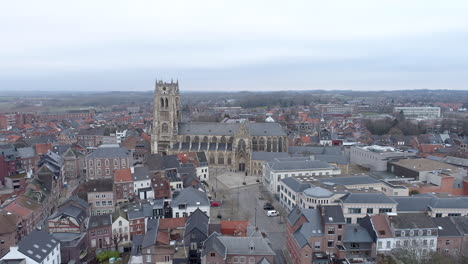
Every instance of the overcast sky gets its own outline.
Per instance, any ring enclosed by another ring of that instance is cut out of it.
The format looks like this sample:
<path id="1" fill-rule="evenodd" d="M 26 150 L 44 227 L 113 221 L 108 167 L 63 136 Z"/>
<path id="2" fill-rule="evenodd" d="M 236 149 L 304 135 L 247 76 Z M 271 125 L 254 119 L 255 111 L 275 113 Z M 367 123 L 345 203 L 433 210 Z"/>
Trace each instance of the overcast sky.
<path id="1" fill-rule="evenodd" d="M 165 80 L 178 79 L 183 90 L 292 90 L 319 89 L 392 90 L 399 89 L 468 89 L 468 1 L 367 0 L 319 1 L 266 1 L 252 0 L 242 1 L 202 0 L 172 1 L 141 0 L 133 1 L 80 1 L 14 0 L 0 2 L 0 90 L 151 90 L 156 78 Z"/>

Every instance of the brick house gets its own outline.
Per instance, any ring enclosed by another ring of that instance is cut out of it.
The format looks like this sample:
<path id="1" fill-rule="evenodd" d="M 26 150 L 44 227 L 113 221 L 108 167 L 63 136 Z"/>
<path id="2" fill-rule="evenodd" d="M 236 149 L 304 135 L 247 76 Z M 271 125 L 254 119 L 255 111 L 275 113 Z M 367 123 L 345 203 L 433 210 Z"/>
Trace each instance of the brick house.
<path id="1" fill-rule="evenodd" d="M 62 157 L 64 160 L 64 176 L 67 181 L 75 179 L 79 179 L 83 177 L 84 175 L 85 164 L 84 161 L 84 154 L 76 149 L 72 147 L 70 147 L 63 153 Z"/>
<path id="2" fill-rule="evenodd" d="M 111 214 L 105 214 L 101 215 L 95 215 L 90 217 L 88 223 L 88 227 L 89 249 L 95 249 L 97 252 L 111 250 L 113 245 L 112 238 L 112 218 Z"/>
<path id="3" fill-rule="evenodd" d="M 323 206 L 316 209 L 304 209 L 296 208 L 292 210 L 288 216 L 286 237 L 287 239 L 287 248 L 295 264 L 296 263 L 303 263 L 312 262 L 312 255 L 315 253 L 334 254 L 338 254 L 338 248 L 343 245 L 345 234 L 345 220 L 342 212 L 340 206 Z"/>
<path id="4" fill-rule="evenodd" d="M 117 204 L 128 202 L 130 198 L 134 195 L 133 181 L 131 171 L 131 169 L 127 168 L 125 169 L 119 169 L 115 170 L 114 175 L 114 197 Z"/>
<path id="5" fill-rule="evenodd" d="M 171 198 L 172 194 L 170 182 L 167 178 L 163 172 L 155 172 L 153 177 L 152 175 L 151 183 L 154 194 L 154 198 L 156 199 L 161 198 L 166 199 Z"/>
<path id="6" fill-rule="evenodd" d="M 453 255 L 458 255 L 464 252 L 462 251 L 463 241 L 463 235 L 457 227 L 450 217 L 446 217 L 442 218 L 431 218 L 438 228 L 437 248 L 436 251 L 442 254 Z"/>
<path id="7" fill-rule="evenodd" d="M 115 145 L 102 145 L 85 157 L 86 171 L 86 176 L 88 179 L 109 178 L 114 179 L 114 170 L 119 169 L 129 168 L 131 165 L 131 155 L 130 151 L 125 148 L 122 148 Z"/>
<path id="8" fill-rule="evenodd" d="M 90 205 L 90 211 L 91 215 L 97 215 L 109 213 L 113 213 L 115 208 L 114 194 L 113 189 L 113 179 L 99 179 L 97 180 L 92 180 L 85 182 L 81 184 L 74 190 L 73 194 L 77 195 L 81 198 L 86 200 Z"/>
<path id="9" fill-rule="evenodd" d="M 11 246 L 13 246 L 16 244 L 18 237 L 18 223 L 20 223 L 20 218 L 15 215 L 11 213 L 4 212 L 0 212 L 0 223 L 2 223 L 0 226 L 0 241 L 3 243 L 0 243 L 0 259 L 4 255 L 9 252 Z"/>
<path id="10" fill-rule="evenodd" d="M 137 208 L 129 208 L 127 213 L 129 222 L 130 232 L 130 236 L 132 240 L 134 236 L 139 235 L 144 235 L 145 233 L 145 226 L 146 228 L 145 221 L 145 217 L 143 213 L 143 209 L 141 207 Z"/>
<path id="11" fill-rule="evenodd" d="M 174 245 L 171 245 L 170 241 L 170 237 L 168 233 L 163 232 L 159 231 L 159 219 L 149 219 L 147 228 L 145 236 L 144 236 L 141 248 L 142 248 L 143 263 L 147 264 L 154 263 L 172 263 L 174 257 L 175 249 Z"/>

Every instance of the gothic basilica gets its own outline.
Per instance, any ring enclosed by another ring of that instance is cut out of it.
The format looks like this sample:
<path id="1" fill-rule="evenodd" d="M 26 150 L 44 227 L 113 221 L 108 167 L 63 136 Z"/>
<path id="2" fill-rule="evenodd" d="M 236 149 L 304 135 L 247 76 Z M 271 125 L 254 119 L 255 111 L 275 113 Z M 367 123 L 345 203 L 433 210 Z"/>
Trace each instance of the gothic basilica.
<path id="1" fill-rule="evenodd" d="M 288 147 L 286 134 L 278 123 L 254 123 L 250 122 L 236 123 L 194 122 L 181 122 L 181 106 L 178 82 L 172 82 L 168 83 L 157 80 L 155 89 L 152 140 L 152 153 L 175 154 L 181 152 L 205 152 L 209 162 L 210 167 L 228 168 L 238 171 L 245 171 L 251 174 L 249 166 L 252 153 L 257 151 L 274 152 L 286 152 Z"/>

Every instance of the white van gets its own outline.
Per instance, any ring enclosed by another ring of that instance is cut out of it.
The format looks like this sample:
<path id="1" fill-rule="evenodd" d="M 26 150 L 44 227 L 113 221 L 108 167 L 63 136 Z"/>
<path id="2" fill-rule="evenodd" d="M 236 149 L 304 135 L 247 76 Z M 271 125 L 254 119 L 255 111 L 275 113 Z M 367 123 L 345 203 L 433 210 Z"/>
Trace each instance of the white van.
<path id="1" fill-rule="evenodd" d="M 266 212 L 267 216 L 272 217 L 280 215 L 278 214 L 280 213 L 275 210 L 269 210 Z"/>

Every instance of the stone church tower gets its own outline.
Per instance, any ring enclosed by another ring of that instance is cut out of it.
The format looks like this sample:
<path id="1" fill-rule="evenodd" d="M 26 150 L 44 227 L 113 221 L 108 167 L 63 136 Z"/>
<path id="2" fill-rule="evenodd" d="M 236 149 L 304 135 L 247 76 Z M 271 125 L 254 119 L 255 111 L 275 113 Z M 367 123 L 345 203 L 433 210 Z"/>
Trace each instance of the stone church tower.
<path id="1" fill-rule="evenodd" d="M 155 89 L 153 118 L 152 144 L 151 148 L 153 153 L 167 154 L 168 150 L 177 139 L 178 131 L 178 124 L 181 120 L 180 98 L 178 81 L 174 82 L 171 79 L 171 82 L 156 81 Z"/>

